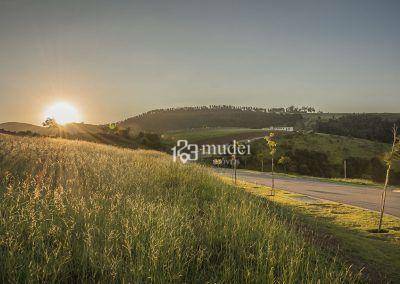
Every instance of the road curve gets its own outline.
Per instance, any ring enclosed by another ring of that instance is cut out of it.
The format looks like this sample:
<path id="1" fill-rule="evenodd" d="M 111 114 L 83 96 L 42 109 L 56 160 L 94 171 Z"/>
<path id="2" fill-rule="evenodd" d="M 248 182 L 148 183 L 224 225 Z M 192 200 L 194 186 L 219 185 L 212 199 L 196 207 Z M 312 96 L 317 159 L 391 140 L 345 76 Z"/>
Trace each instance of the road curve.
<path id="1" fill-rule="evenodd" d="M 281 189 L 296 193 L 303 194 L 312 197 L 324 199 L 376 211 L 380 211 L 380 201 L 382 192 L 379 188 L 360 185 L 356 185 L 336 183 L 311 178 L 295 177 L 289 177 L 275 176 L 275 187 Z M 259 172 L 243 170 L 238 170 L 237 175 L 238 179 L 262 185 L 271 186 L 271 177 L 270 173 Z M 400 217 L 400 192 L 393 192 L 388 190 L 385 213 L 398 217 Z M 232 176 L 232 169 L 214 169 L 219 173 L 223 175 Z"/>

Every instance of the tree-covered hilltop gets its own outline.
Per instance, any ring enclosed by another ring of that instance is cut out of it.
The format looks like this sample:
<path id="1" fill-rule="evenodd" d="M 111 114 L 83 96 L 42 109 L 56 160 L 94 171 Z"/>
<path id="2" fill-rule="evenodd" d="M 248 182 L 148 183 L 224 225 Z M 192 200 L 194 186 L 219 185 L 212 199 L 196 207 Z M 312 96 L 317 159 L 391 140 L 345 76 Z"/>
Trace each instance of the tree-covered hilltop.
<path id="1" fill-rule="evenodd" d="M 365 139 L 388 143 L 390 143 L 392 139 L 392 133 L 391 131 L 394 124 L 400 126 L 400 117 L 399 115 L 371 114 L 349 114 L 336 118 L 332 118 L 328 120 L 317 120 L 315 128 L 317 132 Z"/>
<path id="2" fill-rule="evenodd" d="M 208 127 L 233 127 L 260 128 L 272 126 L 293 126 L 301 124 L 303 118 L 302 114 L 316 111 L 311 107 L 305 107 L 301 108 L 291 107 L 277 111 L 277 109 L 267 109 L 263 108 L 223 105 L 219 106 L 215 105 L 209 106 L 187 107 L 178 108 L 158 109 L 147 112 L 125 120 L 119 123 L 121 126 L 136 129 L 161 132 L 161 131 Z"/>

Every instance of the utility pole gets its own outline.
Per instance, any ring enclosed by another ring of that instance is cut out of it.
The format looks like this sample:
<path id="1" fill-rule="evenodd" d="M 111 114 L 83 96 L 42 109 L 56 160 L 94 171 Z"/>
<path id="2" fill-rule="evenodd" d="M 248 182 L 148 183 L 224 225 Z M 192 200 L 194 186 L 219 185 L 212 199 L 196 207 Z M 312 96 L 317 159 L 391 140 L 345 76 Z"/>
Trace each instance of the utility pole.
<path id="1" fill-rule="evenodd" d="M 344 179 L 347 179 L 347 161 L 345 158 L 344 163 Z"/>
<path id="2" fill-rule="evenodd" d="M 237 183 L 237 167 L 236 154 L 233 154 L 232 156 L 234 176 L 234 182 L 236 186 Z M 236 150 L 237 143 L 236 140 L 233 140 L 233 146 L 235 152 Z"/>
<path id="3" fill-rule="evenodd" d="M 272 171 L 271 172 L 272 180 L 271 195 L 275 195 L 274 177 L 274 158 L 272 155 L 272 159 L 271 161 L 272 165 L 271 167 Z"/>
<path id="4" fill-rule="evenodd" d="M 275 195 L 274 180 L 274 157 L 276 152 L 277 144 L 274 138 L 275 136 L 275 134 L 271 132 L 269 135 L 264 138 L 266 141 L 270 151 L 271 158 L 271 180 L 272 184 L 271 189 L 271 196 Z"/>
<path id="5" fill-rule="evenodd" d="M 236 156 L 234 155 L 232 155 L 233 168 L 234 182 L 236 186 L 237 183 L 237 167 Z"/>

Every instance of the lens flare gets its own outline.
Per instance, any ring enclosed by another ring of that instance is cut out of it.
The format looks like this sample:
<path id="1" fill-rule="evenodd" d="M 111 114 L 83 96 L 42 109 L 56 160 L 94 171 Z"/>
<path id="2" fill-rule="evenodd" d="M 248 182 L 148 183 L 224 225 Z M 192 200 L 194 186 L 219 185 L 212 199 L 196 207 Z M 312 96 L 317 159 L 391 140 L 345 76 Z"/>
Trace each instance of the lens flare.
<path id="1" fill-rule="evenodd" d="M 58 102 L 53 105 L 49 106 L 46 110 L 44 114 L 45 118 L 51 118 L 55 119 L 57 123 L 61 124 L 65 124 L 73 122 L 79 122 L 81 121 L 81 117 L 78 111 L 75 107 L 68 103 L 64 102 Z"/>

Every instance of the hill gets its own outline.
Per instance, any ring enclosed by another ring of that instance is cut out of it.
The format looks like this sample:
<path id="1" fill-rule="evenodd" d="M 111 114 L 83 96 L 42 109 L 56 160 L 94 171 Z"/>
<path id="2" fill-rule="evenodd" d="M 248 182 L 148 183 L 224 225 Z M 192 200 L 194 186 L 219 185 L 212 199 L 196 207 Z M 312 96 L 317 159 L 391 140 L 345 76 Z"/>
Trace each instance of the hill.
<path id="1" fill-rule="evenodd" d="M 1 129 L 12 132 L 28 132 L 28 131 L 42 135 L 48 135 L 49 133 L 48 129 L 47 128 L 31 124 L 26 123 L 14 122 L 8 122 L 4 123 L 0 123 L 0 129 Z"/>
<path id="2" fill-rule="evenodd" d="M 0 123 L 0 129 L 13 132 L 30 132 L 45 136 L 50 136 L 56 134 L 56 130 L 45 127 L 35 125 L 26 123 L 13 122 Z M 105 131 L 101 126 L 89 124 L 79 123 L 70 123 L 65 125 L 60 125 L 60 131 L 66 135 L 72 135 L 88 134 L 88 133 L 92 134 L 101 133 Z"/>
<path id="3" fill-rule="evenodd" d="M 380 183 L 385 179 L 385 165 L 383 159 L 384 155 L 390 148 L 389 144 L 356 138 L 318 133 L 293 133 L 289 134 L 281 133 L 277 133 L 276 138 L 278 147 L 276 155 L 277 159 L 276 170 L 280 172 L 299 174 L 318 177 L 339 178 L 344 178 L 344 168 L 343 164 L 345 159 L 347 166 L 347 177 L 355 179 L 365 179 Z M 253 141 L 251 150 L 252 155 L 248 157 L 244 157 L 246 167 L 251 169 L 260 170 L 263 166 L 263 170 L 270 171 L 271 158 L 267 150 L 266 142 L 262 140 Z M 393 168 L 393 172 L 390 183 L 396 185 L 400 184 L 399 173 L 400 167 L 396 164 Z M 282 157 L 288 158 L 280 163 L 279 160 Z"/>
<path id="4" fill-rule="evenodd" d="M 58 139 L 18 137 L 0 134 L 0 217 L 0 276 L 1 282 L 184 282 L 214 282 L 327 283 L 357 282 L 348 265 L 318 245 L 318 238 L 297 222 L 293 212 L 264 199 L 247 193 L 224 183 L 201 166 L 174 164 L 169 156 L 153 151 L 135 151 L 90 143 Z"/>
<path id="5" fill-rule="evenodd" d="M 184 139 L 189 141 L 190 143 L 203 144 L 224 144 L 229 143 L 233 140 L 241 140 L 252 139 L 258 137 L 265 136 L 268 132 L 264 130 L 260 129 L 242 128 L 229 128 L 218 127 L 214 128 L 205 128 L 185 130 L 170 131 L 163 133 L 163 138 L 167 140 L 171 140 L 175 145 L 175 141 Z"/>
<path id="6" fill-rule="evenodd" d="M 135 130 L 139 129 L 146 131 L 163 132 L 173 130 L 180 130 L 196 128 L 217 127 L 226 127 L 253 128 L 258 129 L 273 126 L 294 126 L 302 122 L 302 115 L 298 113 L 294 114 L 290 113 L 269 113 L 266 109 L 233 107 L 229 106 L 215 106 L 213 107 L 191 107 L 155 110 L 127 119 L 118 124 L 123 127 L 128 127 Z"/>
<path id="7" fill-rule="evenodd" d="M 400 124 L 400 114 L 394 113 L 366 113 L 360 114 L 338 113 L 307 112 L 307 109 L 290 107 L 290 108 L 267 109 L 252 107 L 247 107 L 225 106 L 216 106 L 186 107 L 179 108 L 159 109 L 150 111 L 127 119 L 118 123 L 122 127 L 129 128 L 133 131 L 146 131 L 162 133 L 172 131 L 185 131 L 194 129 L 209 128 L 241 128 L 260 129 L 272 126 L 293 126 L 296 130 L 313 131 L 324 133 L 365 139 L 388 143 L 391 138 L 390 130 L 394 123 Z"/>
<path id="8" fill-rule="evenodd" d="M 309 133 L 307 134 L 297 133 L 295 134 L 283 135 L 278 137 L 278 143 L 284 148 L 289 146 L 294 150 L 298 149 L 303 150 L 312 150 L 324 153 L 328 156 L 330 162 L 341 165 L 345 159 L 353 157 L 369 159 L 376 157 L 382 159 L 384 154 L 385 153 L 390 150 L 390 145 L 385 143 L 377 142 L 364 139 L 354 138 L 342 136 L 319 133 Z"/>
<path id="9" fill-rule="evenodd" d="M 390 143 L 392 142 L 393 136 L 391 131 L 394 124 L 400 127 L 400 115 L 390 114 L 351 114 L 325 120 L 319 118 L 316 122 L 315 129 L 319 132 L 330 134 L 367 139 L 381 142 Z"/>
<path id="10" fill-rule="evenodd" d="M 133 133 L 125 129 L 118 129 L 120 128 L 110 129 L 109 127 L 79 123 L 72 123 L 49 128 L 22 123 L 5 123 L 0 125 L 0 133 L 3 133 L 18 136 L 38 136 L 69 139 L 74 140 L 81 140 L 115 146 L 134 149 L 140 148 L 145 149 L 152 149 L 165 151 L 172 147 L 157 134 L 140 132 L 138 133 Z"/>

